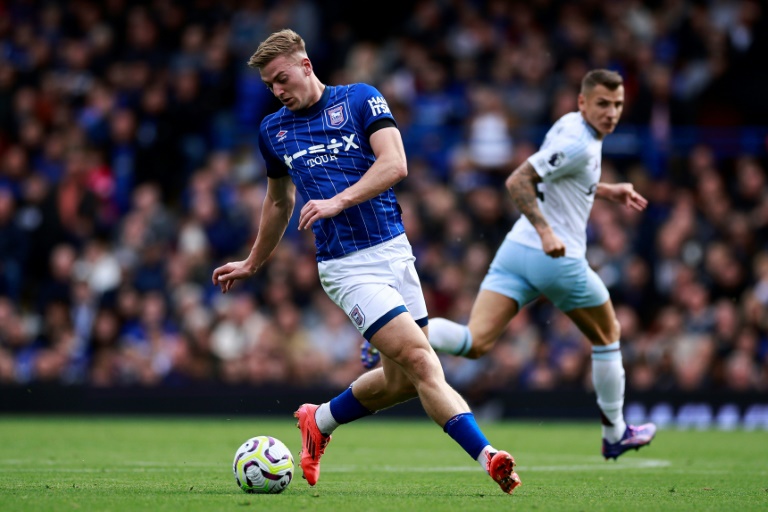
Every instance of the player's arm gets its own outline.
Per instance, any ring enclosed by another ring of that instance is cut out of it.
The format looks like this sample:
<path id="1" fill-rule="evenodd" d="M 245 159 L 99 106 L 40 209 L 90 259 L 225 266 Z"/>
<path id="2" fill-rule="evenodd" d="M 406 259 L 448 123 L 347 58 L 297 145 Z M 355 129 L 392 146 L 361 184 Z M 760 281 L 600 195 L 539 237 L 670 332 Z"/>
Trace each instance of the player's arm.
<path id="1" fill-rule="evenodd" d="M 245 260 L 228 263 L 215 269 L 212 277 L 213 285 L 220 285 L 223 294 L 230 290 L 236 280 L 248 278 L 257 272 L 276 248 L 284 233 L 290 220 L 295 204 L 295 187 L 290 178 L 286 176 L 279 178 L 268 178 L 266 196 L 263 204 L 258 233 L 249 255 Z"/>
<path id="2" fill-rule="evenodd" d="M 369 140 L 375 156 L 376 160 L 358 182 L 326 200 L 313 200 L 306 203 L 302 209 L 299 220 L 299 229 L 309 229 L 314 222 L 320 219 L 333 217 L 345 209 L 366 201 L 383 193 L 407 176 L 407 162 L 401 134 L 394 125 L 379 129 L 371 134 Z"/>
<path id="3" fill-rule="evenodd" d="M 537 184 L 543 180 L 530 163 L 526 160 L 508 177 L 505 183 L 507 189 L 519 211 L 530 221 L 542 240 L 542 247 L 545 253 L 554 258 L 565 256 L 565 245 L 554 232 L 539 208 L 537 197 Z"/>
<path id="4" fill-rule="evenodd" d="M 595 197 L 623 204 L 629 208 L 641 211 L 645 209 L 648 203 L 647 199 L 635 191 L 632 183 L 623 183 L 611 184 L 599 182 L 595 193 Z"/>

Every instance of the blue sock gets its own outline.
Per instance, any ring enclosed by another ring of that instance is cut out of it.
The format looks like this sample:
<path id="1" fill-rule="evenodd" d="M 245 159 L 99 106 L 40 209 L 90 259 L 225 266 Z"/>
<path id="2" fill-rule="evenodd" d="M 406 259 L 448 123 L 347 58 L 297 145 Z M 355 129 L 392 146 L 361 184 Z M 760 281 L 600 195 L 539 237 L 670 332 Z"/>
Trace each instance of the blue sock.
<path id="1" fill-rule="evenodd" d="M 330 406 L 331 414 L 338 424 L 345 424 L 372 414 L 372 412 L 365 408 L 353 394 L 351 386 L 330 401 Z"/>
<path id="2" fill-rule="evenodd" d="M 451 418 L 444 426 L 444 431 L 458 443 L 473 459 L 477 460 L 484 447 L 490 444 L 487 439 L 478 426 L 472 412 L 461 413 Z"/>

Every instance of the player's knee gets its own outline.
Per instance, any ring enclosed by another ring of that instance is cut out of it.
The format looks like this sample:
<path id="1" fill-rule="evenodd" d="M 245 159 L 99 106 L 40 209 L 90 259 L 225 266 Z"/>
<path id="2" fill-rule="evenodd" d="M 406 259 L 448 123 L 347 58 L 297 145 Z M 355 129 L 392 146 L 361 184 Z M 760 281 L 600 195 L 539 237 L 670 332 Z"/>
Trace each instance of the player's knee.
<path id="1" fill-rule="evenodd" d="M 488 344 L 474 344 L 466 354 L 465 357 L 469 359 L 477 359 L 483 356 L 489 352 L 493 345 L 492 343 Z"/>
<path id="2" fill-rule="evenodd" d="M 424 380 L 428 378 L 432 375 L 435 364 L 439 364 L 434 356 L 425 347 L 417 347 L 407 351 L 403 358 L 402 365 L 408 374 L 418 381 Z"/>
<path id="3" fill-rule="evenodd" d="M 596 332 L 591 336 L 589 336 L 591 342 L 596 345 L 608 345 L 617 341 L 620 340 L 621 330 L 619 322 L 615 318 L 606 326 L 597 326 Z"/>
<path id="4" fill-rule="evenodd" d="M 472 345 L 468 352 L 464 355 L 467 359 L 477 359 L 490 352 L 496 342 L 496 338 L 488 335 L 478 334 L 473 333 Z"/>

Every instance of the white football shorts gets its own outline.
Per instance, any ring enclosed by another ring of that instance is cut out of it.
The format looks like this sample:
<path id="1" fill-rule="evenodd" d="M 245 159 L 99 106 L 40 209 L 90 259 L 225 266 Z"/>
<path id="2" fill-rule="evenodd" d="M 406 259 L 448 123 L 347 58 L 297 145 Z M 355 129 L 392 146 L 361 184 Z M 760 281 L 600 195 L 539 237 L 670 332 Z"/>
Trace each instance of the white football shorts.
<path id="1" fill-rule="evenodd" d="M 391 319 L 403 313 L 410 313 L 418 325 L 422 327 L 428 324 L 428 314 L 419 278 L 415 268 L 415 257 L 406 235 L 402 234 L 386 242 L 334 259 L 318 262 L 319 277 L 324 290 L 333 301 L 344 310 L 360 333 L 368 340 Z"/>

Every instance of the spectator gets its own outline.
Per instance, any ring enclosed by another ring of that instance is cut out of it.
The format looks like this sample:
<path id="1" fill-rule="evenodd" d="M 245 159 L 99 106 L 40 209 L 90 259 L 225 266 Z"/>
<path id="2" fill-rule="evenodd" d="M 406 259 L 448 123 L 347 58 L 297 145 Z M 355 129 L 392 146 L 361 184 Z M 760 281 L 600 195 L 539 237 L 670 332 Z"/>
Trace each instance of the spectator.
<path id="1" fill-rule="evenodd" d="M 725 389 L 739 392 L 768 390 L 768 145 L 765 53 L 768 13 L 755 2 L 675 2 L 662 5 L 638 2 L 425 2 L 390 10 L 386 32 L 367 23 L 357 9 L 336 9 L 312 0 L 279 3 L 244 0 L 220 4 L 52 2 L 33 10 L 20 1 L 9 1 L 0 38 L 0 370 L 1 383 L 61 382 L 111 386 L 203 380 L 258 384 L 286 382 L 302 361 L 296 354 L 309 347 L 320 366 L 332 364 L 348 382 L 358 370 L 355 344 L 317 298 L 319 286 L 312 261 L 297 257 L 312 240 L 291 225 L 263 275 L 242 288 L 251 306 L 231 305 L 232 311 L 215 302 L 207 280 L 213 266 L 248 249 L 255 235 L 265 192 L 263 162 L 255 153 L 255 131 L 262 117 L 279 106 L 257 76 L 243 65 L 253 42 L 282 26 L 296 27 L 319 53 L 313 59 L 326 84 L 362 75 L 379 86 L 393 110 L 406 145 L 410 174 L 398 195 L 431 315 L 468 316 L 472 291 L 509 226 L 519 214 L 501 192 L 488 184 L 533 154 L 549 122 L 574 109 L 573 94 L 586 70 L 597 65 L 619 70 L 625 79 L 627 124 L 606 147 L 602 173 L 614 181 L 629 180 L 651 201 L 645 213 L 631 217 L 597 204 L 588 229 L 589 261 L 609 285 L 624 328 L 628 386 L 646 390 Z M 444 359 L 447 378 L 478 399 L 497 385 L 521 388 L 589 387 L 577 342 L 561 332 L 550 308 L 542 302 L 514 321 L 489 359 L 470 364 Z M 261 326 L 242 350 L 223 358 L 218 336 L 236 326 L 233 315 L 257 316 Z M 681 353 L 693 357 L 690 368 L 680 367 Z M 282 335 L 303 349 L 287 350 Z"/>
<path id="2" fill-rule="evenodd" d="M 0 293 L 14 299 L 18 299 L 21 293 L 22 285 L 22 277 L 24 273 L 28 248 L 27 236 L 17 224 L 15 199 L 9 189 L 0 188 Z"/>

